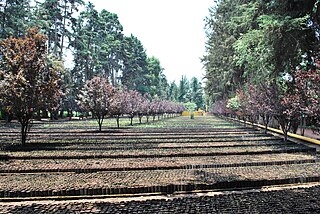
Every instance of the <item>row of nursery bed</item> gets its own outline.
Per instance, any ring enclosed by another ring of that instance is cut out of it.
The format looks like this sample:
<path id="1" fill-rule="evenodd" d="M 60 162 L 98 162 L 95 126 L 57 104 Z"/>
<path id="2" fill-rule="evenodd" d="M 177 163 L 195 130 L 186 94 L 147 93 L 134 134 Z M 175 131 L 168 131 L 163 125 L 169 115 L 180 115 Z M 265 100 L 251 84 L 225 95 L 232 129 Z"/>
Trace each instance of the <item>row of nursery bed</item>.
<path id="1" fill-rule="evenodd" d="M 182 191 L 207 190 L 258 187 L 269 185 L 315 182 L 320 181 L 320 166 L 315 149 L 291 142 L 283 142 L 281 138 L 269 134 L 265 134 L 261 131 L 228 122 L 216 117 L 197 117 L 193 120 L 187 117 L 180 117 L 145 125 L 136 126 L 118 130 L 106 128 L 102 133 L 94 132 L 91 121 L 41 123 L 35 124 L 29 137 L 29 143 L 24 146 L 18 145 L 16 141 L 18 132 L 10 128 L 1 127 L 0 141 L 1 145 L 0 158 L 0 197 L 5 198 L 24 197 L 104 195 L 152 193 L 170 193 Z M 88 123 L 86 128 L 71 124 Z"/>
<path id="2" fill-rule="evenodd" d="M 59 214 L 66 213 L 108 213 L 112 214 L 123 213 L 143 213 L 147 214 L 152 213 L 228 213 L 232 214 L 237 213 L 302 213 L 307 214 L 320 212 L 320 185 L 315 187 L 267 191 L 258 191 L 242 193 L 235 193 L 223 194 L 212 196 L 192 196 L 168 198 L 151 199 L 145 200 L 138 199 L 125 201 L 106 201 L 100 200 L 76 202 L 51 202 L 11 204 L 0 204 L 0 209 L 4 213 L 13 213 L 17 214 L 34 213 L 55 213 Z"/>

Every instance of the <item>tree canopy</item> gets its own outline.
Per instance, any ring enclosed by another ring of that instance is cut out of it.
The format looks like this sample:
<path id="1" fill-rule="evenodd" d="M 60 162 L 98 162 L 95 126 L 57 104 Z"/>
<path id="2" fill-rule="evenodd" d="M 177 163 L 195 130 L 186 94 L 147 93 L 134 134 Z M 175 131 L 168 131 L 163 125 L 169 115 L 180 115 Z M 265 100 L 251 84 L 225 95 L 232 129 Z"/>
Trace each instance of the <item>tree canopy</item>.
<path id="1" fill-rule="evenodd" d="M 184 86 L 168 81 L 160 61 L 156 56 L 148 56 L 142 42 L 134 35 L 124 36 L 122 25 L 117 15 L 104 9 L 100 11 L 96 9 L 95 5 L 81 0 L 45 0 L 41 1 L 25 0 L 21 1 L 3 0 L 0 4 L 0 42 L 11 37 L 22 38 L 26 37 L 28 28 L 35 27 L 46 37 L 46 49 L 48 58 L 51 64 L 58 68 L 60 77 L 58 83 L 61 90 L 61 95 L 58 107 L 54 110 L 43 107 L 41 111 L 42 116 L 47 116 L 49 111 L 55 111 L 50 115 L 57 115 L 58 111 L 68 111 L 71 116 L 73 110 L 81 110 L 77 102 L 80 92 L 93 77 L 105 78 L 112 87 L 117 88 L 137 91 L 143 95 L 149 96 L 153 99 L 161 99 L 187 103 L 191 99 L 198 99 L 197 105 L 203 105 L 201 99 L 202 89 L 194 85 L 193 90 L 199 90 L 191 96 L 191 85 L 187 85 L 189 91 L 184 91 Z M 180 96 L 189 96 L 181 100 Z M 198 98 L 190 98 L 196 95 Z M 0 110 L 6 110 L 0 106 Z"/>
<path id="2" fill-rule="evenodd" d="M 207 81 L 206 90 L 213 101 L 219 100 L 234 95 L 236 89 L 246 82 L 258 83 L 261 82 L 268 82 L 273 83 L 305 60 L 310 63 L 318 50 L 318 27 L 313 25 L 318 22 L 318 4 L 316 0 L 302 1 L 279 0 L 273 1 L 266 0 L 262 1 L 252 0 L 220 0 L 215 7 L 212 7 L 206 21 L 208 39 L 207 46 L 207 54 L 202 58 L 206 69 L 206 76 Z"/>
<path id="3" fill-rule="evenodd" d="M 53 63 L 51 63 L 46 51 L 47 50 L 46 43 L 47 38 L 36 29 L 29 29 L 27 35 L 23 38 L 15 38 L 11 37 L 0 41 L 0 54 L 1 58 L 0 65 L 0 103 L 7 112 L 12 114 L 17 118 L 21 125 L 21 140 L 23 145 L 26 141 L 27 131 L 30 125 L 30 120 L 35 112 L 40 109 L 53 110 L 59 105 L 59 98 L 61 94 L 59 82 L 60 78 L 59 68 Z"/>

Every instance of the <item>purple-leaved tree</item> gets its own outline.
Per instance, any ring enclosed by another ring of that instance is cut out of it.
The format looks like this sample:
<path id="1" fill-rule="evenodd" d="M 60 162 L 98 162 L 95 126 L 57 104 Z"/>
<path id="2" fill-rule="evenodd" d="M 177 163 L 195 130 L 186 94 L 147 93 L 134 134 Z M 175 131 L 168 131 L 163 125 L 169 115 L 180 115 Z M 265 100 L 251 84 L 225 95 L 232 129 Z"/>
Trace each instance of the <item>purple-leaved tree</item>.
<path id="1" fill-rule="evenodd" d="M 130 124 L 132 127 L 133 123 L 133 119 L 136 114 L 138 114 L 139 109 L 140 107 L 141 97 L 142 97 L 140 93 L 138 91 L 134 90 L 130 90 L 127 92 L 126 103 L 126 108 L 125 112 L 128 116 L 130 119 Z"/>
<path id="2" fill-rule="evenodd" d="M 113 91 L 111 86 L 106 78 L 96 77 L 92 79 L 87 81 L 83 89 L 82 89 L 78 98 L 78 102 L 80 106 L 83 110 L 88 112 L 92 112 L 93 115 L 97 120 L 99 127 L 99 131 L 103 130 L 102 129 L 102 124 L 105 117 L 108 114 L 110 106 L 110 102 L 112 97 L 112 93 Z"/>
<path id="3" fill-rule="evenodd" d="M 7 112 L 15 116 L 21 124 L 21 142 L 24 146 L 26 142 L 27 134 L 30 127 L 31 120 L 35 112 L 41 109 L 54 110 L 58 103 L 61 92 L 59 84 L 60 77 L 58 68 L 50 65 L 49 59 L 47 55 L 47 49 L 46 45 L 47 37 L 37 31 L 38 29 L 33 28 L 28 30 L 27 35 L 21 38 L 10 38 L 0 41 L 0 102 L 1 104 Z"/>
<path id="4" fill-rule="evenodd" d="M 111 116 L 116 118 L 117 126 L 118 129 L 120 126 L 120 118 L 124 113 L 126 111 L 127 101 L 127 92 L 125 88 L 121 89 L 119 88 L 115 88 L 114 87 L 113 92 L 111 99 L 109 110 L 108 114 Z"/>

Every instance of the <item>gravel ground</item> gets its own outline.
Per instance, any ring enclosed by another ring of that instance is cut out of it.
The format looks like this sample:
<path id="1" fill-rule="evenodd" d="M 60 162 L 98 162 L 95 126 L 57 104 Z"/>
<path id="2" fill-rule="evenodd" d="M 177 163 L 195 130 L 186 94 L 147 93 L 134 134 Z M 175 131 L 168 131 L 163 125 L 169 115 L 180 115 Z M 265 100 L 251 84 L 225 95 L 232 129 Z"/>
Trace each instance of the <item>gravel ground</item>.
<path id="1" fill-rule="evenodd" d="M 302 178 L 316 176 L 320 176 L 320 163 L 314 163 L 310 164 L 300 164 L 292 165 L 270 166 L 242 167 L 196 169 L 161 170 L 153 170 L 110 172 L 86 173 L 33 173 L 26 174 L 22 173 L 10 174 L 0 174 L 0 190 L 5 191 L 36 191 L 59 190 L 90 188 L 105 188 L 157 186 L 174 184 L 177 185 L 185 185 L 190 183 L 195 184 L 214 184 L 218 182 L 243 181 L 268 180 L 295 178 Z"/>
<path id="2" fill-rule="evenodd" d="M 33 160 L 18 160 L 0 161 L 0 170 L 22 170 L 47 169 L 45 170 L 54 169 L 58 170 L 61 169 L 89 169 L 102 168 L 106 169 L 115 168 L 131 168 L 154 167 L 154 168 L 161 167 L 170 167 L 181 166 L 183 167 L 201 165 L 233 164 L 250 163 L 256 163 L 263 162 L 267 163 L 279 161 L 310 160 L 314 160 L 315 156 L 310 154 L 296 153 L 292 154 L 283 153 L 279 154 L 248 155 L 214 156 L 195 157 L 177 157 L 155 158 L 128 158 L 122 159 L 118 158 L 114 159 L 60 159 L 55 160 L 51 159 Z"/>
<path id="3" fill-rule="evenodd" d="M 147 214 L 152 213 L 162 214 L 167 213 L 202 213 L 206 214 L 215 213 L 228 213 L 232 214 L 237 213 L 280 213 L 313 214 L 320 213 L 320 186 L 313 187 L 293 189 L 277 190 L 265 192 L 252 192 L 224 194 L 213 196 L 193 196 L 189 195 L 172 198 L 158 199 L 138 200 L 124 201 L 112 202 L 97 200 L 89 200 L 73 202 L 55 202 L 51 201 L 39 202 L 11 203 L 0 203 L 0 211 L 4 214 L 17 214 L 50 213 L 59 214 L 68 213 L 72 214 L 89 213 L 108 213 L 112 214 L 129 213 L 143 213 Z"/>
<path id="4" fill-rule="evenodd" d="M 257 185 L 261 181 L 277 181 L 284 180 L 288 183 L 318 181 L 320 177 L 320 163 L 299 163 L 300 160 L 316 160 L 317 156 L 313 153 L 302 152 L 289 154 L 284 152 L 286 149 L 307 148 L 297 144 L 281 144 L 278 137 L 263 134 L 248 127 L 243 127 L 227 122 L 215 117 L 204 117 L 191 120 L 187 116 L 173 119 L 118 130 L 112 129 L 106 129 L 101 133 L 94 132 L 98 125 L 93 121 L 49 122 L 38 122 L 32 128 L 29 144 L 23 148 L 17 144 L 18 131 L 13 126 L 7 129 L 5 124 L 0 124 L 0 170 L 0 192 L 3 197 L 9 197 L 11 193 L 21 193 L 30 196 L 40 196 L 45 192 L 49 196 L 64 195 L 68 191 L 72 192 L 79 191 L 81 195 L 87 195 L 87 190 L 121 188 L 126 189 L 147 187 L 149 192 L 159 191 L 151 187 L 180 185 L 179 187 L 190 185 L 204 189 L 208 186 L 223 183 L 253 183 Z M 10 203 L 0 202 L 0 213 L 187 213 L 320 213 L 320 185 L 315 187 L 261 192 L 232 193 L 213 196 L 187 196 L 162 199 L 138 200 L 110 202 L 104 201 L 42 202 Z M 126 168 L 134 168 L 145 167 L 153 167 L 153 170 L 104 171 L 70 172 L 9 173 L 3 170 L 69 169 Z M 278 165 L 241 166 L 242 163 L 269 163 L 279 161 L 295 161 Z M 155 168 L 168 166 L 186 166 L 182 169 L 167 170 L 160 170 Z M 200 156 L 216 152 L 225 153 L 218 156 Z M 218 164 L 230 164 L 239 164 L 237 166 L 222 167 Z M 111 156 L 108 158 L 101 158 L 93 157 L 100 154 Z M 126 158 L 110 158 L 113 155 L 126 155 Z M 29 159 L 46 155 L 48 159 Z M 194 155 L 190 157 L 182 157 L 189 153 Z M 133 155 L 143 155 L 135 158 L 129 158 Z M 10 155 L 21 159 L 10 159 Z M 233 155 L 239 151 L 243 155 Z M 161 192 L 171 193 L 169 189 Z M 282 152 L 276 155 L 271 152 Z M 21 194 L 11 194 L 15 197 Z M 211 164 L 211 168 L 204 167 Z M 267 152 L 262 154 L 255 152 Z M 173 189 L 177 191 L 182 189 Z"/>

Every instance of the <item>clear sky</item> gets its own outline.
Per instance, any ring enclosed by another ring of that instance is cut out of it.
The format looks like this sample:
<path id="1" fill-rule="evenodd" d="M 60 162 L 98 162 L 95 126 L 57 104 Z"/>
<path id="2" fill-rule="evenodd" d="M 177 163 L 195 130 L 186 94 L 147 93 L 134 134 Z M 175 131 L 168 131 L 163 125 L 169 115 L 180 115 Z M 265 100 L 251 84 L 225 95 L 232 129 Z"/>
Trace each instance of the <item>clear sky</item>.
<path id="1" fill-rule="evenodd" d="M 189 80 L 194 76 L 200 80 L 204 74 L 203 66 L 200 59 L 204 54 L 206 38 L 204 28 L 205 24 L 204 19 L 209 14 L 208 9 L 213 6 L 214 0 L 89 0 L 95 5 L 97 10 L 105 9 L 110 12 L 117 14 L 120 22 L 123 26 L 125 35 L 133 34 L 141 41 L 146 51 L 148 56 L 154 56 L 158 58 L 161 64 L 164 69 L 164 73 L 170 82 L 174 80 L 178 83 L 182 75 L 186 75 Z"/>

